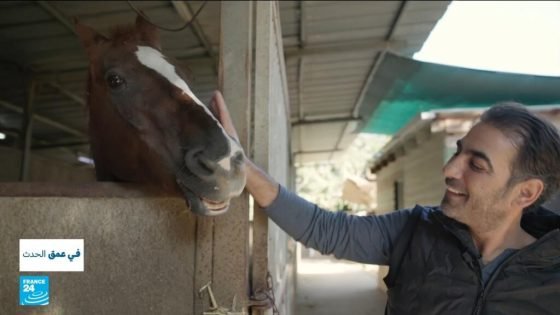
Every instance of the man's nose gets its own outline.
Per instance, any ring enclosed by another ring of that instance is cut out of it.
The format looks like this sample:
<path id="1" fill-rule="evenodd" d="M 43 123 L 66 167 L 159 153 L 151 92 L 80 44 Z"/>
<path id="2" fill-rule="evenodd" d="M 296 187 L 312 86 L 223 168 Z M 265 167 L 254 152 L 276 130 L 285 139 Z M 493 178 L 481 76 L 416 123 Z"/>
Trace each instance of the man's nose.
<path id="1" fill-rule="evenodd" d="M 463 165 L 462 167 L 463 162 L 461 157 L 459 156 L 454 156 L 444 165 L 443 170 L 443 174 L 445 178 L 460 178 L 462 177 L 463 169 Z"/>

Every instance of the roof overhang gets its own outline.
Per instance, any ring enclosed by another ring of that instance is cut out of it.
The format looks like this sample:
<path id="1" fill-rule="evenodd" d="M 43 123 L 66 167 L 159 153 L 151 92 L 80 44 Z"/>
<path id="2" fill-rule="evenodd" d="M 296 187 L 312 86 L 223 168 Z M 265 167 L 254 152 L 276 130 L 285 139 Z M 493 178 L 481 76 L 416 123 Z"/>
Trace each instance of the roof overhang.
<path id="1" fill-rule="evenodd" d="M 371 106 L 361 106 L 361 116 L 370 118 L 359 127 L 363 132 L 393 135 L 410 123 L 413 118 L 421 113 L 436 109 L 467 108 L 485 108 L 502 101 L 513 101 L 522 103 L 529 106 L 544 104 L 560 104 L 560 77 L 539 76 L 469 69 L 418 61 L 391 53 L 387 53 L 369 87 L 363 101 Z"/>

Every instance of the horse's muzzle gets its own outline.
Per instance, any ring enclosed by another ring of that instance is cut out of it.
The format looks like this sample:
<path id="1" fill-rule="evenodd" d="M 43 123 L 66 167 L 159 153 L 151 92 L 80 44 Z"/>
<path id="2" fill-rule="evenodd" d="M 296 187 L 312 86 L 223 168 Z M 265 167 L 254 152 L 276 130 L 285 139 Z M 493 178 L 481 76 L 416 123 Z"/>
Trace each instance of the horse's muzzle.
<path id="1" fill-rule="evenodd" d="M 192 211 L 197 214 L 214 216 L 228 211 L 230 198 L 240 195 L 245 185 L 245 181 L 244 156 L 242 151 L 238 151 L 218 161 L 208 158 L 203 150 L 199 149 L 193 149 L 185 153 L 184 160 L 184 170 L 180 174 L 176 174 L 177 182 L 188 201 Z"/>

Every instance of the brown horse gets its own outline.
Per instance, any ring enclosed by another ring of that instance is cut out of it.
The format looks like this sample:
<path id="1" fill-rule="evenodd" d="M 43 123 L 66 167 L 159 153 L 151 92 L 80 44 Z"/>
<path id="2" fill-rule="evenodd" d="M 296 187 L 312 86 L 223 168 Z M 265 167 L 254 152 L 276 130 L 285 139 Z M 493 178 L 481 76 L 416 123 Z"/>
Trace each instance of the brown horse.
<path id="1" fill-rule="evenodd" d="M 157 186 L 167 191 L 182 193 L 193 212 L 204 215 L 217 215 L 227 211 L 230 199 L 240 194 L 245 184 L 245 173 L 243 167 L 243 151 L 238 142 L 227 134 L 210 109 L 203 104 L 192 92 L 179 68 L 162 54 L 157 29 L 138 15 L 134 26 L 120 27 L 114 29 L 109 39 L 75 20 L 77 32 L 89 58 L 88 90 L 87 99 L 89 111 L 89 132 L 97 179 L 103 181 L 140 182 Z"/>

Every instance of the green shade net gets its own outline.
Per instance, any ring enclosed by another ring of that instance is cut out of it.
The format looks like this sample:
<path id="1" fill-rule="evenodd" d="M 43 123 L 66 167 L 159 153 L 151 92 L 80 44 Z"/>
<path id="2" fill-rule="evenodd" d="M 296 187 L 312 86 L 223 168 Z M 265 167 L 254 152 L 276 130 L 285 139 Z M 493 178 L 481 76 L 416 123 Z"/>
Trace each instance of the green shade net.
<path id="1" fill-rule="evenodd" d="M 522 103 L 529 106 L 534 105 L 560 104 L 560 78 L 517 74 L 468 69 L 423 62 L 387 53 L 370 83 L 360 106 L 360 116 L 364 119 L 357 129 L 362 132 L 393 135 L 397 132 L 421 112 L 438 109 L 467 108 L 475 108 L 488 107 L 500 101 L 513 101 Z"/>

